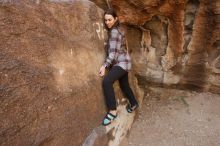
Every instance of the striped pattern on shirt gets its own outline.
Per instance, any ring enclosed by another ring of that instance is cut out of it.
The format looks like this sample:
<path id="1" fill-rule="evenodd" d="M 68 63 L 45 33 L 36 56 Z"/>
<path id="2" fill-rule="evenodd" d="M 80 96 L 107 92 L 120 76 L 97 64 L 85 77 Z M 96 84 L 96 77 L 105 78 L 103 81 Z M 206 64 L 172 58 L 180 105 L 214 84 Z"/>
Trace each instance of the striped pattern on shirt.
<path id="1" fill-rule="evenodd" d="M 117 27 L 115 27 L 110 30 L 110 34 L 109 36 L 107 45 L 108 53 L 106 60 L 104 64 L 106 67 L 113 66 L 119 66 L 123 68 L 124 70 L 129 71 L 131 68 L 131 60 L 128 54 L 127 53 L 125 41 L 125 36 L 121 31 L 120 33 Z"/>

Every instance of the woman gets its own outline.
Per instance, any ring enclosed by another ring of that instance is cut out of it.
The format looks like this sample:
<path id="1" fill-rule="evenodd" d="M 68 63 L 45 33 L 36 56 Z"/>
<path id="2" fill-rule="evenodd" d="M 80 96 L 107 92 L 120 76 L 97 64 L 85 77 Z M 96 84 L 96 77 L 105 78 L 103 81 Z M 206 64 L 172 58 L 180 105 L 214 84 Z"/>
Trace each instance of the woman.
<path id="1" fill-rule="evenodd" d="M 104 118 L 102 124 L 105 126 L 109 125 L 117 116 L 117 112 L 116 101 L 113 87 L 113 83 L 117 80 L 119 81 L 120 87 L 123 92 L 126 96 L 129 101 L 129 105 L 127 107 L 127 111 L 130 113 L 135 110 L 138 106 L 137 100 L 136 100 L 132 91 L 129 85 L 128 78 L 128 72 L 131 68 L 131 63 L 130 59 L 128 59 L 126 48 L 125 37 L 124 33 L 120 30 L 118 18 L 114 10 L 110 9 L 104 13 L 104 19 L 105 25 L 108 31 L 108 38 L 107 47 L 108 51 L 107 52 L 108 54 L 104 64 L 101 67 L 99 72 L 100 76 L 104 76 L 103 83 L 104 96 L 105 96 L 107 107 L 109 111 L 108 112 Z M 105 69 L 108 68 L 109 70 L 108 74 L 105 77 Z"/>

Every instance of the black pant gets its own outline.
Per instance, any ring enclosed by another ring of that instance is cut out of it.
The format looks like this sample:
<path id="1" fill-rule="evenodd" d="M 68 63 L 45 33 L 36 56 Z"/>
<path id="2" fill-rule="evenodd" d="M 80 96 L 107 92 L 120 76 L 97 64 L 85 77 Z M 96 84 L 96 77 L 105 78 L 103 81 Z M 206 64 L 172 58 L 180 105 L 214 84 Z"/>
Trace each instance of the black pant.
<path id="1" fill-rule="evenodd" d="M 106 99 L 106 103 L 108 108 L 108 110 L 116 110 L 116 102 L 115 95 L 114 91 L 113 84 L 116 80 L 119 80 L 120 87 L 123 92 L 129 101 L 132 107 L 133 106 L 137 104 L 137 100 L 136 100 L 132 91 L 129 85 L 128 78 L 128 72 L 123 69 L 122 68 L 118 66 L 113 66 L 115 67 L 112 67 L 108 74 L 104 77 L 103 84 L 104 95 Z"/>

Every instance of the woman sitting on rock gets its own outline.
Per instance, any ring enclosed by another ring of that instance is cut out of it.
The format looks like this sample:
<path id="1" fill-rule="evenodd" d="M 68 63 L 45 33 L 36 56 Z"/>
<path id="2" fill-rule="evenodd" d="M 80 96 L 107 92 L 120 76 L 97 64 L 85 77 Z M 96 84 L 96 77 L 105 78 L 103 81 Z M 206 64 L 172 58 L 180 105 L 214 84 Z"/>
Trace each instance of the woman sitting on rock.
<path id="1" fill-rule="evenodd" d="M 99 72 L 100 76 L 104 76 L 103 83 L 104 96 L 105 96 L 108 112 L 104 118 L 102 124 L 105 126 L 109 125 L 117 116 L 117 111 L 115 95 L 113 85 L 113 83 L 117 80 L 119 81 L 120 87 L 123 92 L 127 98 L 129 102 L 126 109 L 130 113 L 135 110 L 138 106 L 138 103 L 129 85 L 128 78 L 128 72 L 131 68 L 131 61 L 127 53 L 126 46 L 126 42 L 124 33 L 120 29 L 119 23 L 117 15 L 114 10 L 110 9 L 104 13 L 104 19 L 105 25 L 108 31 L 107 53 L 108 53 L 107 57 Z M 105 69 L 108 67 L 109 71 L 107 75 L 105 75 Z"/>

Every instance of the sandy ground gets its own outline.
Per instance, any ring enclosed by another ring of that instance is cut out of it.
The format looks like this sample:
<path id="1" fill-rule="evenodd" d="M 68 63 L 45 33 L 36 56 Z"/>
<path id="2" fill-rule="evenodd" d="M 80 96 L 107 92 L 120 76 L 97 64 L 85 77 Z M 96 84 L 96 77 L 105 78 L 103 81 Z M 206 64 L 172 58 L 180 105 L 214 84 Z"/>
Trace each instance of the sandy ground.
<path id="1" fill-rule="evenodd" d="M 124 140 L 120 146 L 220 146 L 220 95 L 216 94 L 208 93 L 201 93 L 189 91 L 176 90 L 172 89 L 152 88 L 150 92 L 146 96 L 143 101 L 142 106 L 137 112 L 139 113 L 129 133 Z"/>

